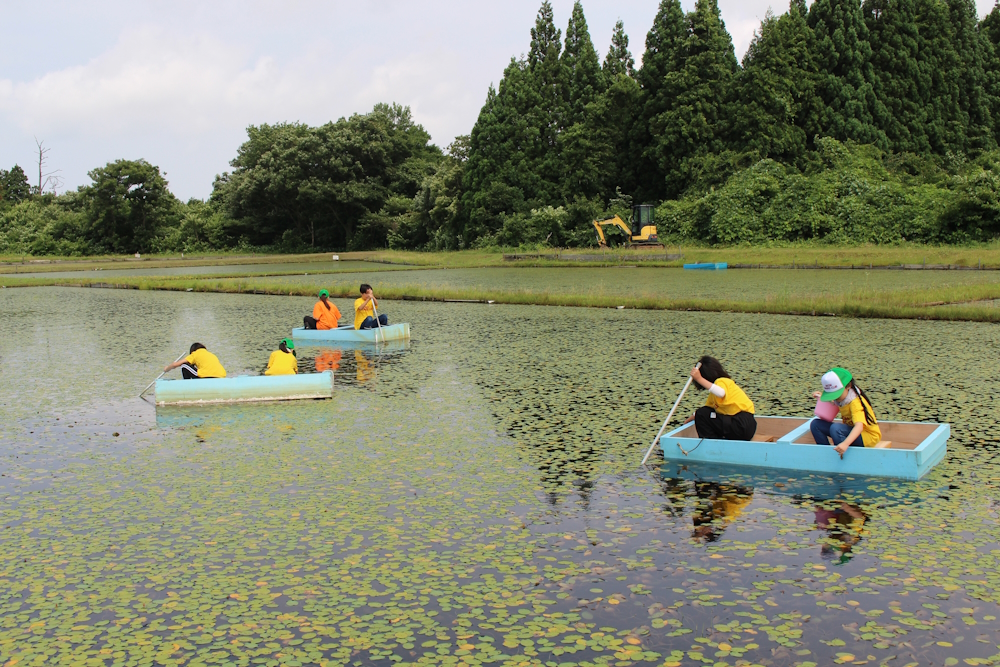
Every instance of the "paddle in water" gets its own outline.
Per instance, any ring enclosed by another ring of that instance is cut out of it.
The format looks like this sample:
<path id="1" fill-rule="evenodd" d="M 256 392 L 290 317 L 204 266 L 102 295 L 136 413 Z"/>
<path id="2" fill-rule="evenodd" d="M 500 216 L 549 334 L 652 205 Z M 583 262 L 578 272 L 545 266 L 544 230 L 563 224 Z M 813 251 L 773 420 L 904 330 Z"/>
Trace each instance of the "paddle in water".
<path id="1" fill-rule="evenodd" d="M 164 370 L 139 394 L 139 398 L 142 398 L 145 393 L 154 385 L 156 381 L 163 377 L 163 375 L 168 371 Z M 174 363 L 176 363 L 187 356 L 189 353 L 182 353 L 182 355 L 177 358 Z"/>
<path id="2" fill-rule="evenodd" d="M 689 376 L 687 381 L 667 417 L 642 460 L 641 465 L 645 464 L 674 414 L 691 383 L 694 378 Z M 696 368 L 701 368 L 701 363 L 696 364 Z"/>
<path id="3" fill-rule="evenodd" d="M 382 334 L 382 342 L 384 345 L 385 341 L 384 334 L 381 330 L 381 325 L 377 311 L 373 300 L 372 306 L 374 315 L 378 330 L 376 336 L 376 344 L 378 341 L 378 334 Z"/>

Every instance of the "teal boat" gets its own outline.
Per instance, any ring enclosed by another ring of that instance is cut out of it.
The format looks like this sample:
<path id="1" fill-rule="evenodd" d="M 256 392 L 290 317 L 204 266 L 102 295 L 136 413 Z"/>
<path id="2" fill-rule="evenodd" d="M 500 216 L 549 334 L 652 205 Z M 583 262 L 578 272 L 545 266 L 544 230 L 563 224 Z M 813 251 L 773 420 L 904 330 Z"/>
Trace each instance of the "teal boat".
<path id="1" fill-rule="evenodd" d="M 349 342 L 370 343 L 372 344 L 398 340 L 408 340 L 410 336 L 410 328 L 408 323 L 399 323 L 378 328 L 357 330 L 351 325 L 343 326 L 336 329 L 322 330 L 309 330 L 302 328 L 293 328 L 292 335 L 295 341 L 326 343 Z"/>
<path id="2" fill-rule="evenodd" d="M 333 374 L 331 370 L 320 373 L 314 373 L 276 376 L 241 376 L 222 378 L 210 378 L 186 380 L 172 380 L 158 379 L 155 384 L 155 401 L 158 406 L 170 405 L 264 401 L 331 398 L 333 393 Z"/>
<path id="3" fill-rule="evenodd" d="M 686 270 L 725 270 L 729 267 L 727 263 L 693 263 L 691 264 L 684 264 L 683 267 Z"/>
<path id="4" fill-rule="evenodd" d="M 841 459 L 832 446 L 815 444 L 810 431 L 811 418 L 757 417 L 757 430 L 753 441 L 699 439 L 693 423 L 684 425 L 660 437 L 660 447 L 666 461 L 684 461 L 794 470 L 833 474 L 858 475 L 917 480 L 925 476 L 946 454 L 951 427 L 947 424 L 879 421 L 883 440 L 875 447 L 850 447 Z"/>

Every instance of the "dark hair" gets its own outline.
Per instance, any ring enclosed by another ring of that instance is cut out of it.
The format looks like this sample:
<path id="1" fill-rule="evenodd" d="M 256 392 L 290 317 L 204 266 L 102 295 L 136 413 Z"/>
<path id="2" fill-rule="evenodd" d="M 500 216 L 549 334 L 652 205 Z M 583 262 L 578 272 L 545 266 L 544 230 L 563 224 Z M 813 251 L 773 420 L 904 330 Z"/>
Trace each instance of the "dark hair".
<path id="1" fill-rule="evenodd" d="M 206 348 L 203 344 L 199 343 L 196 342 L 191 345 L 189 353 L 194 353 L 196 350 L 201 349 L 206 349 Z"/>
<path id="2" fill-rule="evenodd" d="M 853 379 L 847 386 L 847 390 L 853 389 L 858 396 L 862 398 L 862 406 L 866 421 L 870 425 L 874 425 L 876 422 L 874 416 L 869 412 L 868 405 L 871 405 L 871 402 L 867 395 L 857 385 Z"/>
<path id="3" fill-rule="evenodd" d="M 373 288 L 368 284 L 364 284 L 364 283 L 360 285 L 360 292 L 363 296 L 368 290 L 370 290 Z"/>
<path id="4" fill-rule="evenodd" d="M 284 341 L 283 339 L 279 344 L 279 350 L 286 353 L 288 352 L 287 346 Z"/>
<path id="5" fill-rule="evenodd" d="M 719 361 L 713 357 L 705 355 L 698 360 L 701 365 L 700 372 L 703 378 L 714 384 L 719 378 L 730 378 Z M 699 389 L 703 389 L 699 384 Z"/>

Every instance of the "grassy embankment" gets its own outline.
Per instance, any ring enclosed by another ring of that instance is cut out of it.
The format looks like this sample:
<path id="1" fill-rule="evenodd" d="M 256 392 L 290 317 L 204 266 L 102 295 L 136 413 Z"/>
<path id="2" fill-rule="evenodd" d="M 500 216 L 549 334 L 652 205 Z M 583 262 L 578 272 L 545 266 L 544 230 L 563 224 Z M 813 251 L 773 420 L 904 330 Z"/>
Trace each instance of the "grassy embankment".
<path id="1" fill-rule="evenodd" d="M 145 256 L 138 260 L 129 256 L 28 258 L 0 256 L 0 273 L 74 271 L 101 268 L 172 268 L 188 266 L 226 266 L 251 264 L 320 263 L 331 265 L 330 254 L 338 254 L 342 261 L 365 261 L 398 264 L 429 268 L 476 268 L 496 266 L 600 266 L 602 262 L 573 262 L 574 255 L 594 256 L 606 255 L 608 265 L 640 261 L 645 265 L 677 266 L 688 262 L 721 262 L 779 267 L 792 266 L 855 266 L 946 265 L 1000 269 L 1000 242 L 973 246 L 930 246 L 915 244 L 892 246 L 834 246 L 814 244 L 798 244 L 780 247 L 739 247 L 669 246 L 665 249 L 628 250 L 616 249 L 602 251 L 597 249 L 471 250 L 453 252 L 379 251 L 332 253 L 288 254 L 207 253 L 186 255 L 183 259 L 178 254 Z M 651 259 L 666 254 L 683 254 L 681 262 Z M 504 261 L 503 254 L 515 254 L 526 258 L 514 262 Z"/>
<path id="2" fill-rule="evenodd" d="M 1000 309 L 988 301 L 1000 299 L 1000 275 L 997 283 L 930 288 L 850 291 L 834 295 L 783 294 L 778 296 L 719 298 L 680 298 L 653 294 L 625 295 L 595 294 L 573 289 L 516 290 L 499 285 L 496 289 L 410 286 L 385 287 L 380 290 L 382 298 L 395 299 L 492 301 L 496 303 L 615 308 L 625 308 L 888 318 L 911 318 L 1000 322 Z M 718 261 L 759 265 L 890 266 L 925 264 L 1000 267 L 1000 245 L 967 248 L 911 246 L 887 247 L 844 247 L 800 246 L 781 248 L 682 248 L 686 261 Z M 13 287 L 54 285 L 83 286 L 104 282 L 125 288 L 161 290 L 313 296 L 315 289 L 312 285 L 289 285 L 267 279 L 298 272 L 255 272 L 251 274 L 232 274 L 222 270 L 205 275 L 151 276 L 60 278 L 57 271 L 50 277 L 19 278 L 14 275 L 0 275 L 0 285 Z M 426 253 L 383 251 L 339 254 L 343 261 L 371 261 L 413 268 L 458 268 L 538 266 L 567 266 L 567 262 L 543 257 L 505 263 L 500 252 L 476 251 Z M 227 266 L 251 263 L 315 263 L 309 273 L 334 275 L 355 269 L 338 269 L 327 253 L 306 255 L 218 256 L 184 259 L 166 257 L 138 262 L 107 259 L 93 262 L 107 268 L 170 268 L 178 266 Z M 86 261 L 31 266 L 32 271 L 86 269 Z M 328 288 L 335 297 L 354 298 L 357 284 L 333 282 Z M 638 252 L 611 251 L 608 264 L 619 265 L 636 256 Z M 589 262 L 581 265 L 597 268 L 602 264 Z M 576 253 L 594 255 L 593 250 Z"/>
<path id="3" fill-rule="evenodd" d="M 1000 309 L 988 300 L 1000 300 L 1000 282 L 993 284 L 964 285 L 938 288 L 887 290 L 857 290 L 834 295 L 784 295 L 761 298 L 739 297 L 732 299 L 706 298 L 681 298 L 644 294 L 636 296 L 581 293 L 570 291 L 533 291 L 504 289 L 427 288 L 416 286 L 383 287 L 379 295 L 386 299 L 444 301 L 490 301 L 500 304 L 515 304 L 665 310 L 680 310 L 880 318 L 1000 322 Z M 106 285 L 129 289 L 232 293 L 249 293 L 313 297 L 316 289 L 313 285 L 291 285 L 254 277 L 208 278 L 187 276 L 167 277 L 114 277 L 106 283 L 87 278 L 30 278 L 0 277 L 0 284 L 7 286 L 71 286 Z M 353 299 L 357 288 L 355 282 L 328 284 L 332 297 Z"/>

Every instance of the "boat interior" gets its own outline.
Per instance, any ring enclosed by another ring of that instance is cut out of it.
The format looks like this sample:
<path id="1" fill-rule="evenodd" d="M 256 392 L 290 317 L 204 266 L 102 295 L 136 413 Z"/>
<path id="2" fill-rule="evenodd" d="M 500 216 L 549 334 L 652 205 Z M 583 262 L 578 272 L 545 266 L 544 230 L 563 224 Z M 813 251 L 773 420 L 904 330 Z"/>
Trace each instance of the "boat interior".
<path id="1" fill-rule="evenodd" d="M 937 428 L 937 424 L 902 423 L 898 422 L 879 422 L 879 428 L 883 438 L 875 447 L 881 448 L 911 450 L 915 449 Z M 810 432 L 795 440 L 795 444 L 810 444 L 815 443 Z"/>
<path id="2" fill-rule="evenodd" d="M 902 423 L 898 422 L 878 422 L 883 438 L 875 447 L 880 448 L 912 450 L 918 447 L 937 428 L 937 424 Z M 780 438 L 809 421 L 808 419 L 800 418 L 756 417 L 757 429 L 753 442 L 775 442 Z M 692 422 L 688 427 L 677 433 L 675 437 L 698 438 L 695 426 Z M 815 444 L 811 433 L 807 432 L 795 440 L 795 444 Z"/>
<path id="3" fill-rule="evenodd" d="M 773 442 L 809 421 L 808 419 L 800 418 L 756 417 L 757 427 L 756 433 L 753 439 L 754 442 Z M 676 437 L 699 438 L 693 421 L 687 428 L 676 434 Z"/>

